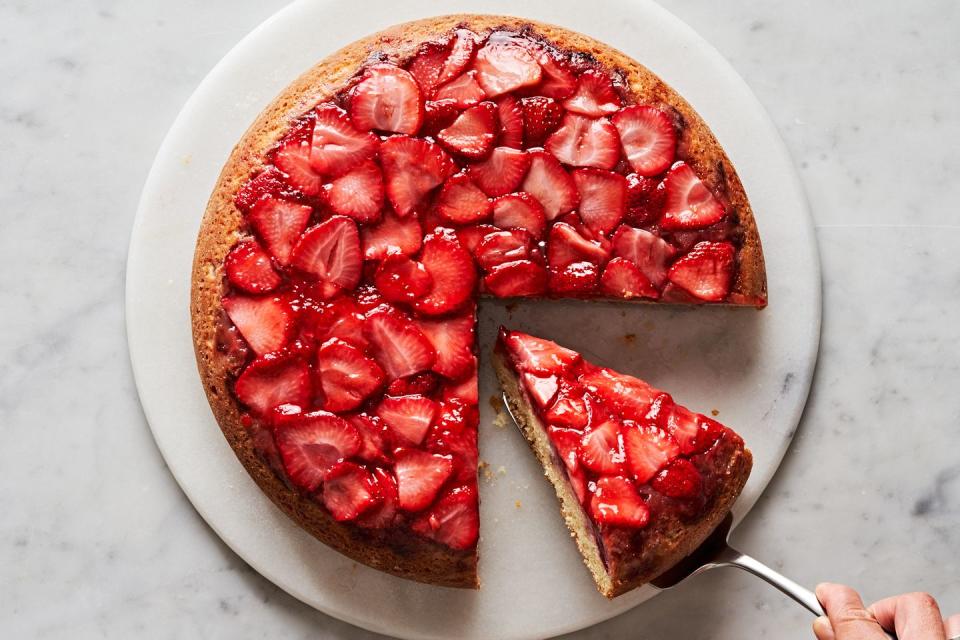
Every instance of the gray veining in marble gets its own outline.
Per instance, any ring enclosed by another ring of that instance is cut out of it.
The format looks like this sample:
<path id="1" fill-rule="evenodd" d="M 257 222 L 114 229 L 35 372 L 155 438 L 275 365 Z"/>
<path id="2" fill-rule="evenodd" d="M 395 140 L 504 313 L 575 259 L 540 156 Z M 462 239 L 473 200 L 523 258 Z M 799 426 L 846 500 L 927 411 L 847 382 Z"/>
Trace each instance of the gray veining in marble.
<path id="1" fill-rule="evenodd" d="M 122 277 L 130 228 L 140 189 L 163 134 L 200 79 L 235 42 L 284 3 L 280 2 L 46 2 L 0 2 L 0 473 L 0 636 L 13 638 L 226 637 L 323 637 L 359 639 L 373 636 L 310 609 L 272 586 L 226 548 L 186 502 L 154 446 L 133 390 L 122 323 Z M 767 107 L 790 148 L 810 199 L 823 259 L 824 319 L 820 360 L 805 418 L 779 474 L 735 536 L 735 543 L 804 584 L 826 579 L 855 583 L 869 599 L 913 588 L 932 591 L 948 611 L 960 611 L 960 298 L 960 149 L 960 2 L 740 2 L 663 2 L 726 55 Z M 757 581 L 739 573 L 717 571 L 572 638 L 810 638 L 808 614 Z"/>

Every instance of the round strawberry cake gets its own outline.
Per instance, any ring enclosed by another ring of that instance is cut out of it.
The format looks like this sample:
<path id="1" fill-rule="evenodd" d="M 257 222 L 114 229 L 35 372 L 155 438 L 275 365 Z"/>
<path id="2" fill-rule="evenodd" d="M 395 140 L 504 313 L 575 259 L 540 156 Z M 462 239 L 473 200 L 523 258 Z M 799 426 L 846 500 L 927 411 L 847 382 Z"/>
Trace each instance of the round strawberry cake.
<path id="1" fill-rule="evenodd" d="M 353 559 L 392 574 L 437 585 L 477 587 L 478 496 L 476 304 L 482 297 L 603 299 L 655 303 L 766 306 L 766 280 L 760 241 L 750 204 L 733 166 L 704 122 L 679 95 L 643 66 L 597 40 L 554 26 L 500 16 L 455 15 L 402 24 L 354 43 L 316 64 L 270 104 L 235 147 L 213 191 L 200 229 L 193 271 L 191 319 L 200 374 L 215 417 L 239 460 L 273 502 L 313 536 Z"/>

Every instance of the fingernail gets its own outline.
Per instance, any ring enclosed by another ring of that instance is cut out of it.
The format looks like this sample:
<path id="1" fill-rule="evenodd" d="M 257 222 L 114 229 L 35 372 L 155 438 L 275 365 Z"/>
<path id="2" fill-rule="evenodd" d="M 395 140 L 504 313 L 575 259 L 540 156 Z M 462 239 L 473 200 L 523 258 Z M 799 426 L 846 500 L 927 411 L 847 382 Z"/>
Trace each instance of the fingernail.
<path id="1" fill-rule="evenodd" d="M 833 630 L 828 618 L 824 616 L 817 617 L 813 624 L 813 629 L 815 634 L 819 640 L 829 640 L 835 637 L 833 631 Z"/>

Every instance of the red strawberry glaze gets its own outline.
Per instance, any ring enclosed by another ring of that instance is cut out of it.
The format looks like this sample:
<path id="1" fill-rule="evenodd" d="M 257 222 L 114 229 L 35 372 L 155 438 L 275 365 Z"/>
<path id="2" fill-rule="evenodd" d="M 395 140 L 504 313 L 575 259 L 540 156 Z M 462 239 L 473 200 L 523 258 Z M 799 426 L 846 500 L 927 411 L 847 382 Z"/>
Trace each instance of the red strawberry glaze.
<path id="1" fill-rule="evenodd" d="M 695 413 L 674 402 L 670 395 L 654 388 L 642 380 L 588 363 L 577 353 L 546 340 L 501 328 L 496 350 L 518 378 L 520 388 L 546 430 L 556 466 L 564 472 L 592 525 L 607 567 L 632 557 L 639 557 L 646 533 L 658 518 L 672 518 L 692 523 L 710 507 L 726 448 L 743 442 L 734 432 L 709 417 Z"/>
<path id="2" fill-rule="evenodd" d="M 328 508 L 336 519 L 367 528 L 397 528 L 458 550 L 473 548 L 478 537 L 475 297 L 681 298 L 703 303 L 729 301 L 741 239 L 723 194 L 702 184 L 678 147 L 679 119 L 662 105 L 638 105 L 617 75 L 585 56 L 558 49 L 540 38 L 501 31 L 484 38 L 461 28 L 442 40 L 424 43 L 403 65 L 379 60 L 359 70 L 348 87 L 294 121 L 265 158 L 265 168 L 239 187 L 233 199 L 245 218 L 247 234 L 226 258 L 223 318 L 217 345 L 236 373 L 235 392 L 261 456 L 286 483 Z M 540 381 L 535 390 L 567 429 L 596 428 L 590 406 L 612 412 L 606 433 L 591 440 L 597 455 L 578 466 L 584 475 L 584 498 L 612 526 L 640 525 L 667 495 L 691 491 L 692 476 L 683 464 L 665 478 L 642 485 L 629 515 L 611 515 L 609 501 L 622 498 L 631 483 L 615 479 L 597 485 L 596 469 L 626 477 L 632 472 L 624 451 L 608 457 L 600 450 L 610 437 L 621 441 L 622 418 L 592 394 L 585 406 L 583 385 L 567 374 L 562 384 Z"/>

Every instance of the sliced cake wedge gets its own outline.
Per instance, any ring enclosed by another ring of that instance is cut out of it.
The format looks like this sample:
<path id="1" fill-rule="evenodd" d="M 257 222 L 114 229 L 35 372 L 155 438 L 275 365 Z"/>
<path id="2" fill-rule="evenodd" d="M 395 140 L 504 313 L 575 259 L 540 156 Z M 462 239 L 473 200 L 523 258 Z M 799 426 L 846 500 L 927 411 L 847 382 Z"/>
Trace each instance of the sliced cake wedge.
<path id="1" fill-rule="evenodd" d="M 510 410 L 557 492 L 563 517 L 601 593 L 611 599 L 653 579 L 695 549 L 723 519 L 742 490 L 752 467 L 752 458 L 741 437 L 717 421 L 679 405 L 670 396 L 639 379 L 585 361 L 580 354 L 548 340 L 501 328 L 494 354 L 494 365 Z"/>

